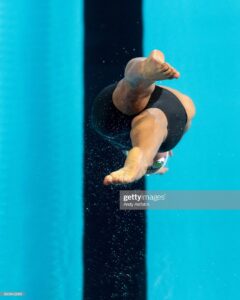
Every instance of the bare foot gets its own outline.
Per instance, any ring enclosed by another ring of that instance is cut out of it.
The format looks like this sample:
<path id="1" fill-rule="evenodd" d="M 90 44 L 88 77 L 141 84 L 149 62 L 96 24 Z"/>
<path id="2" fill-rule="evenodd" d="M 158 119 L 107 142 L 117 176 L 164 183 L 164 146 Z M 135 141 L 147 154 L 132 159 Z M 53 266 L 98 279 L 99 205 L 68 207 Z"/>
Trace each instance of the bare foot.
<path id="1" fill-rule="evenodd" d="M 150 54 L 145 60 L 143 66 L 143 74 L 144 78 L 150 80 L 154 81 L 161 80 L 177 78 L 179 78 L 180 74 L 178 71 L 169 64 L 165 62 L 164 54 L 161 51 L 157 50 L 153 50 Z"/>
<path id="2" fill-rule="evenodd" d="M 139 179 L 144 176 L 147 171 L 148 166 L 144 159 L 142 152 L 139 148 L 135 147 L 137 148 L 133 148 L 129 151 L 127 159 L 126 159 L 124 167 L 116 171 L 111 173 L 105 177 L 103 182 L 105 185 L 116 184 L 126 184 L 131 183 Z"/>

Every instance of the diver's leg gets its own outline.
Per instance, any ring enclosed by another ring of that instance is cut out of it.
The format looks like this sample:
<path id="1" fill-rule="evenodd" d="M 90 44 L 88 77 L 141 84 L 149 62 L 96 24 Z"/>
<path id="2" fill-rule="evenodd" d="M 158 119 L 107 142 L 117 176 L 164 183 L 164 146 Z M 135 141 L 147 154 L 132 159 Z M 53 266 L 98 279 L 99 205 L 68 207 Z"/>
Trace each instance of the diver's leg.
<path id="1" fill-rule="evenodd" d="M 187 122 L 185 129 L 185 132 L 190 128 L 192 119 L 194 118 L 196 113 L 196 109 L 193 101 L 189 96 L 175 89 L 168 87 L 164 86 L 160 86 L 164 89 L 166 89 L 173 93 L 173 94 L 177 96 L 177 97 L 184 107 L 186 111 L 188 119 Z"/>
<path id="2" fill-rule="evenodd" d="M 150 108 L 141 113 L 133 119 L 131 133 L 132 148 L 129 152 L 125 162 L 123 168 L 111 173 L 104 178 L 104 185 L 115 184 L 123 184 L 130 183 L 141 178 L 147 172 L 147 168 L 151 166 L 153 163 L 154 158 L 158 152 L 158 150 L 165 139 L 167 135 L 167 120 L 164 114 L 161 110 L 154 108 Z"/>
<path id="3" fill-rule="evenodd" d="M 126 67 L 124 77 L 118 84 L 113 94 L 113 103 L 119 110 L 125 114 L 130 115 L 135 114 L 143 110 L 148 102 L 151 95 L 155 87 L 155 80 L 161 80 L 177 78 L 179 77 L 179 73 L 172 67 L 164 61 L 164 56 L 162 52 L 158 50 L 153 50 L 147 58 L 135 58 L 129 61 Z"/>

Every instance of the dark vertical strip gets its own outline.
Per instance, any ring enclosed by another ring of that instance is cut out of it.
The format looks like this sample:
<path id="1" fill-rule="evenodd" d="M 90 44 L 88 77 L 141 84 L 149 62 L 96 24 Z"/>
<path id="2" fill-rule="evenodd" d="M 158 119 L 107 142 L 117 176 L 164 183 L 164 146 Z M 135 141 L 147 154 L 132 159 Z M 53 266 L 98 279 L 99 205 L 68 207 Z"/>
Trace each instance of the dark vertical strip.
<path id="1" fill-rule="evenodd" d="M 126 0 L 117 2 L 110 0 L 105 1 L 91 0 L 85 0 L 85 119 L 84 123 L 85 135 L 84 172 L 85 176 L 84 185 L 85 222 L 84 239 L 84 300 L 107 299 L 130 299 L 139 300 L 146 299 L 145 239 L 145 213 L 141 211 L 119 211 L 119 189 L 144 189 L 144 179 L 129 186 L 111 187 L 106 187 L 102 185 L 103 178 L 109 171 L 113 171 L 122 166 L 124 159 L 122 154 L 104 141 L 90 128 L 89 123 L 90 112 L 94 98 L 103 87 L 120 79 L 123 75 L 124 67 L 128 60 L 137 56 L 142 56 L 142 23 L 141 0 L 132 1 Z"/>

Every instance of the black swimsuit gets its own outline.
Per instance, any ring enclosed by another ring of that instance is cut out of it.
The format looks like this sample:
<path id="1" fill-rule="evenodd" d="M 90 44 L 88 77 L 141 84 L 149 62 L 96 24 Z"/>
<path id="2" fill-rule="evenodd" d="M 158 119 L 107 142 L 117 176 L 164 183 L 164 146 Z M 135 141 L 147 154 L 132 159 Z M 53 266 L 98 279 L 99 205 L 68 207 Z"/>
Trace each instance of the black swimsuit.
<path id="1" fill-rule="evenodd" d="M 131 122 L 135 116 L 141 113 L 129 116 L 122 113 L 115 107 L 112 101 L 112 95 L 117 85 L 117 83 L 105 87 L 98 95 L 95 100 L 93 105 L 91 118 L 93 127 L 102 137 L 110 142 L 114 145 L 122 150 L 128 150 L 132 147 L 130 138 Z M 182 138 L 187 121 L 187 114 L 182 104 L 174 94 L 167 90 L 158 86 L 156 86 L 145 109 L 150 108 L 158 108 L 165 113 L 168 123 L 168 133 L 167 137 L 158 151 L 163 152 L 168 151 L 175 147 L 180 140 Z"/>

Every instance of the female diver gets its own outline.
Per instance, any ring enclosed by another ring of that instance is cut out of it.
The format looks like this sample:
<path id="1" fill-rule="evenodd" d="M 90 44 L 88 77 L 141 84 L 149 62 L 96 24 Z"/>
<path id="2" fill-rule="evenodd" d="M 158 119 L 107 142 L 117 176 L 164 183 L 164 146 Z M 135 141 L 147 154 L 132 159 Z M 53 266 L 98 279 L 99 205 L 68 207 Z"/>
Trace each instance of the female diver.
<path id="1" fill-rule="evenodd" d="M 139 179 L 147 173 L 163 174 L 168 170 L 164 166 L 157 169 L 152 168 L 154 164 L 168 155 L 181 139 L 183 135 L 189 128 L 192 120 L 195 114 L 195 107 L 192 100 L 187 96 L 176 90 L 163 86 L 156 85 L 154 81 L 172 79 L 178 79 L 180 75 L 178 71 L 169 64 L 165 62 L 164 54 L 158 50 L 153 50 L 147 58 L 135 58 L 129 61 L 125 69 L 124 78 L 117 83 L 108 86 L 102 90 L 96 98 L 92 110 L 92 124 L 94 128 L 101 136 L 126 153 L 128 153 L 123 167 L 105 176 L 103 183 L 106 185 L 113 184 L 125 184 L 130 183 Z"/>

